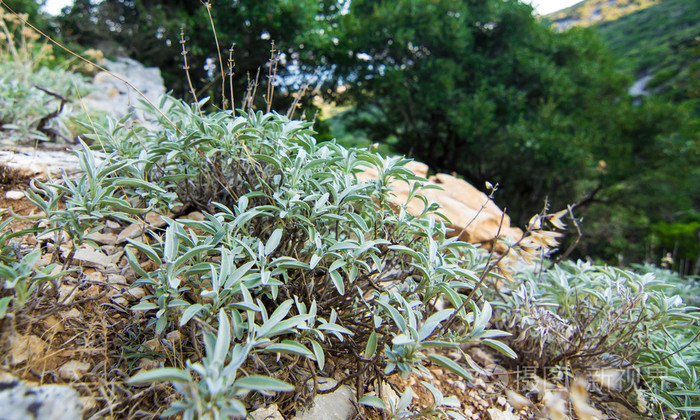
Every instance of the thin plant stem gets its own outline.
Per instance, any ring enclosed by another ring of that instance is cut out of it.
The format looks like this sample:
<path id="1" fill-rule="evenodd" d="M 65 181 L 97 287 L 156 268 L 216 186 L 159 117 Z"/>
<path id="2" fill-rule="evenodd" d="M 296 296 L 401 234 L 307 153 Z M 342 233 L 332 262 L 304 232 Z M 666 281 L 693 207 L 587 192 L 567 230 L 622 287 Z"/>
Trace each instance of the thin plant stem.
<path id="1" fill-rule="evenodd" d="M 217 34 L 211 12 L 211 5 L 210 1 L 206 1 L 200 0 L 206 8 L 211 25 L 214 37 L 217 50 L 217 55 L 219 62 L 219 66 L 222 76 L 222 110 L 226 111 L 225 85 L 226 79 L 225 81 L 223 66 L 222 57 Z"/>
<path id="2" fill-rule="evenodd" d="M 279 56 L 277 51 L 275 50 L 274 41 L 272 41 L 271 46 L 271 55 L 269 63 L 267 93 L 265 97 L 266 105 L 266 112 L 270 112 L 272 104 L 274 94 L 275 82 L 277 72 L 278 58 Z"/>
<path id="3" fill-rule="evenodd" d="M 233 78 L 235 63 L 233 57 L 233 53 L 235 44 L 234 42 L 229 50 L 228 68 L 230 96 L 230 100 L 232 108 L 232 117 L 235 117 L 235 104 L 234 97 Z"/>
<path id="4" fill-rule="evenodd" d="M 188 63 L 187 58 L 186 42 L 184 34 L 184 25 L 181 29 L 181 37 L 180 42 L 182 46 L 182 50 L 181 54 L 183 57 L 184 63 L 183 68 L 185 71 L 189 87 L 195 103 L 199 103 L 198 99 L 197 94 L 194 89 L 189 70 L 190 68 Z M 201 115 L 201 109 L 200 111 L 200 117 Z"/>

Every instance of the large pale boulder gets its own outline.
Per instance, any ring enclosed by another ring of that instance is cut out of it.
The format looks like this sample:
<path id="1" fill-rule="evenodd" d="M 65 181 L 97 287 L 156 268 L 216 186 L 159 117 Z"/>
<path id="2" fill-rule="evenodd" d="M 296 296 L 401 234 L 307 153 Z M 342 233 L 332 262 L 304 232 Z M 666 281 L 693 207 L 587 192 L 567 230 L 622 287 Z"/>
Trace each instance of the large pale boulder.
<path id="1" fill-rule="evenodd" d="M 459 236 L 462 241 L 490 246 L 497 237 L 510 237 L 516 240 L 523 234 L 519 228 L 510 228 L 511 220 L 488 196 L 467 182 L 451 175 L 439 173 L 428 178 L 427 186 L 436 186 L 440 189 L 425 189 L 419 193 L 430 202 L 437 202 L 441 208 L 439 212 L 445 217 L 444 221 L 451 229 L 449 236 Z M 413 182 L 395 180 L 389 184 L 394 196 L 391 200 L 395 205 L 405 205 L 408 213 L 418 216 L 426 209 L 423 201 L 417 198 L 407 201 Z M 412 162 L 405 166 L 420 177 L 427 177 L 428 166 L 419 162 Z M 371 168 L 357 175 L 361 180 L 368 181 L 377 179 L 378 175 L 375 169 Z M 437 220 L 440 216 L 434 216 Z"/>
<path id="2" fill-rule="evenodd" d="M 436 174 L 428 179 L 433 183 L 442 187 L 444 191 L 433 190 L 434 201 L 442 206 L 450 222 L 450 226 L 455 230 L 455 235 L 459 234 L 461 240 L 473 243 L 489 243 L 498 237 L 511 236 L 510 217 L 506 214 L 485 194 L 467 182 L 447 174 Z"/>
<path id="3" fill-rule="evenodd" d="M 154 67 L 146 67 L 138 61 L 125 57 L 119 57 L 114 61 L 104 60 L 98 63 L 112 73 L 101 71 L 94 76 L 92 83 L 95 90 L 81 101 L 87 108 L 106 112 L 118 119 L 130 113 L 133 119 L 149 127 L 149 123 L 145 121 L 145 114 L 134 106 L 142 99 L 139 93 L 122 81 L 114 77 L 113 74 L 128 82 L 137 89 L 157 107 L 160 99 L 166 92 L 163 79 L 158 68 Z"/>

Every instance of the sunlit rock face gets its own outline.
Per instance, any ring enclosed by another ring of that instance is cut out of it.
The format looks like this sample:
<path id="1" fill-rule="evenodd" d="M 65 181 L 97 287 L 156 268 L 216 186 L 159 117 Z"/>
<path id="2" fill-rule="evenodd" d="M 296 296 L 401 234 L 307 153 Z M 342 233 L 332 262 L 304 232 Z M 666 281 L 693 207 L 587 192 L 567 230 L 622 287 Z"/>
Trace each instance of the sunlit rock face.
<path id="1" fill-rule="evenodd" d="M 523 234 L 521 230 L 510 226 L 510 218 L 485 194 L 467 182 L 451 175 L 439 173 L 428 178 L 427 186 L 437 186 L 441 189 L 425 189 L 419 193 L 430 202 L 437 202 L 441 207 L 440 212 L 447 220 L 436 215 L 432 217 L 445 221 L 452 230 L 447 235 L 452 236 L 459 236 L 461 240 L 490 247 L 497 238 L 510 237 L 516 240 Z M 425 208 L 424 202 L 418 198 L 408 199 L 413 183 L 396 180 L 389 185 L 394 195 L 390 200 L 396 205 L 406 205 L 406 211 L 413 215 L 420 215 Z M 418 176 L 427 178 L 428 166 L 420 162 L 412 162 L 405 166 Z M 357 175 L 363 180 L 368 181 L 376 180 L 378 176 L 376 169 L 370 169 Z"/>

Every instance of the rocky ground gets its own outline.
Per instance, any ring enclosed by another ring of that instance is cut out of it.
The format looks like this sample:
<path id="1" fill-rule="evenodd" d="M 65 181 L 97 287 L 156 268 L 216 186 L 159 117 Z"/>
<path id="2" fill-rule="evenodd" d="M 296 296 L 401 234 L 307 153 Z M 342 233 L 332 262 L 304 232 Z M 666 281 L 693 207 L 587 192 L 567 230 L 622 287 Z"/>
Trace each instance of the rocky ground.
<path id="1" fill-rule="evenodd" d="M 140 316 L 129 309 L 146 293 L 143 289 L 129 287 L 136 277 L 124 257 L 123 247 L 127 237 L 147 240 L 144 235 L 145 229 L 161 229 L 165 224 L 156 213 L 145 215 L 142 223 L 125 225 L 109 220 L 102 231 L 89 235 L 96 247 L 84 246 L 75 253 L 69 274 L 62 279 L 56 290 L 45 288 L 44 294 L 14 317 L 5 318 L 0 325 L 1 336 L 0 379 L 5 385 L 20 379 L 18 386 L 36 389 L 48 385 L 66 385 L 75 391 L 85 418 L 129 418 L 154 416 L 174 398 L 175 392 L 167 385 L 156 385 L 140 388 L 125 385 L 125 380 L 139 370 L 182 363 L 178 356 L 185 347 L 195 346 L 199 339 L 174 332 L 161 339 L 151 339 Z M 426 381 L 440 389 L 445 396 L 456 395 L 461 403 L 461 410 L 467 418 L 479 419 L 489 415 L 494 419 L 532 418 L 533 410 L 516 411 L 508 401 L 502 377 L 508 373 L 490 378 L 478 378 L 470 384 L 437 366 L 430 366 L 433 378 L 414 376 L 407 378 L 396 377 L 383 391 L 399 400 L 397 395 L 410 385 L 414 392 L 415 407 L 429 407 L 433 402 L 433 396 L 419 382 Z M 24 196 L 30 180 L 38 175 L 30 163 L 25 171 L 3 165 L 0 177 L 0 207 L 22 218 L 12 223 L 8 229 L 14 230 L 30 227 L 35 221 L 28 218 L 39 214 L 38 209 Z M 38 264 L 46 266 L 55 260 L 55 236 L 37 234 L 27 236 L 21 246 L 38 247 L 43 251 Z M 330 396 L 329 407 L 337 407 L 339 398 L 354 411 L 352 392 Z M 37 153 L 45 170 L 73 169 L 65 165 L 66 159 L 58 159 L 59 165 L 52 166 L 43 153 Z M 482 363 L 496 366 L 494 356 L 472 348 L 473 357 Z M 46 398 L 64 400 L 72 395 L 66 387 L 64 393 L 51 391 Z M 365 409 L 365 416 L 383 418 L 379 411 Z M 202 214 L 195 212 L 179 217 L 191 219 L 202 219 Z M 281 410 L 288 413 L 295 400 L 293 396 Z M 322 408 L 320 416 L 303 418 L 326 418 L 328 408 Z M 58 254 L 66 258 L 69 249 L 58 249 Z M 35 400 L 26 401 L 30 406 Z"/>
<path id="2" fill-rule="evenodd" d="M 201 354 L 199 338 L 175 331 L 161 338 L 152 338 L 152 330 L 146 328 L 144 319 L 130 309 L 147 292 L 141 287 L 130 287 L 136 277 L 124 256 L 126 237 L 148 242 L 148 230 L 160 230 L 165 224 L 159 214 L 149 213 L 138 223 L 128 224 L 107 220 L 103 229 L 90 235 L 94 246 L 85 245 L 76 252 L 57 288 L 45 287 L 41 295 L 13 317 L 7 317 L 0 322 L 0 404 L 29 414 L 10 418 L 44 418 L 39 413 L 56 411 L 53 406 L 65 408 L 65 416 L 55 418 L 75 418 L 78 412 L 86 418 L 155 418 L 178 395 L 169 385 L 161 384 L 139 387 L 128 385 L 124 381 L 140 370 L 166 366 L 182 367 L 183 354 Z M 442 392 L 445 397 L 455 396 L 459 402 L 457 409 L 466 419 L 528 419 L 569 413 L 572 409 L 565 404 L 573 390 L 565 386 L 543 383 L 512 366 L 497 353 L 484 348 L 465 348 L 466 353 L 484 370 L 484 376 L 476 373 L 474 381 L 468 382 L 436 365 L 427 365 L 432 377 L 415 374 L 407 378 L 395 376 L 380 392 L 384 399 L 397 401 L 408 385 L 413 391 L 412 408 L 428 408 L 435 399 L 422 382 L 427 382 Z M 0 208 L 21 217 L 8 227 L 12 231 L 33 226 L 38 210 L 24 195 L 32 178 L 44 178 L 33 165 L 39 164 L 50 172 L 73 171 L 67 152 L 52 152 L 63 156 L 56 167 L 43 153 L 13 153 L 14 159 L 24 156 L 21 165 L 0 166 Z M 253 412 L 253 419 L 286 418 L 281 413 L 301 413 L 298 419 L 359 418 L 382 419 L 386 413 L 356 404 L 355 389 L 347 386 L 330 395 L 318 395 L 313 402 L 301 401 L 293 395 L 283 396 L 272 406 L 261 400 L 262 406 Z M 55 235 L 38 234 L 25 236 L 21 246 L 41 249 L 40 266 L 66 261 L 70 249 L 57 243 Z M 621 404 L 609 401 L 604 404 L 612 418 L 632 418 L 632 413 Z M 196 220 L 204 218 L 200 212 L 170 216 Z M 446 355 L 468 366 L 459 352 Z M 142 267 L 146 271 L 154 269 L 145 262 Z"/>

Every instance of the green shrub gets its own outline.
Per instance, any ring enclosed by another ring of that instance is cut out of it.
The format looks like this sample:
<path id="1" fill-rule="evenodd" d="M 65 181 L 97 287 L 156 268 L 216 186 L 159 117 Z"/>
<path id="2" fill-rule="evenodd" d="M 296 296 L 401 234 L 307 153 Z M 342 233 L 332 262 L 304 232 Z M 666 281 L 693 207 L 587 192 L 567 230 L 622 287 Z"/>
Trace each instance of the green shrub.
<path id="1" fill-rule="evenodd" d="M 32 142 L 37 140 L 44 141 L 49 140 L 47 132 L 52 135 L 59 135 L 70 139 L 72 135 L 70 118 L 78 117 L 82 111 L 78 109 L 67 109 L 57 118 L 50 118 L 47 122 L 46 117 L 64 107 L 59 99 L 38 88 L 43 88 L 65 98 L 72 98 L 76 88 L 83 94 L 87 92 L 87 86 L 83 77 L 64 70 L 54 70 L 44 67 L 32 71 L 29 65 L 21 63 L 3 62 L 0 66 L 0 131 L 5 133 L 4 138 L 12 142 Z"/>
<path id="2" fill-rule="evenodd" d="M 652 274 L 660 282 L 668 286 L 667 294 L 671 296 L 681 296 L 686 305 L 694 307 L 700 307 L 700 281 L 697 276 L 683 277 L 677 272 L 664 268 L 649 264 L 632 264 L 631 267 L 635 272 L 642 274 Z"/>
<path id="3" fill-rule="evenodd" d="M 700 327 L 693 325 L 667 328 L 663 331 L 656 331 L 652 336 L 647 348 L 640 356 L 637 364 L 640 368 L 645 384 L 644 394 L 647 400 L 660 407 L 670 415 L 679 415 L 683 418 L 695 418 L 700 411 L 700 376 L 698 372 L 700 368 Z M 697 311 L 700 306 L 700 284 L 696 278 L 681 278 L 678 273 L 650 265 L 635 265 L 635 270 L 644 274 L 651 274 L 661 283 L 668 286 L 666 294 L 681 297 L 685 304 Z"/>
<path id="4" fill-rule="evenodd" d="M 578 263 L 566 262 L 540 272 L 532 270 L 516 274 L 516 283 L 487 295 L 495 307 L 494 318 L 498 327 L 513 333 L 514 338 L 507 342 L 520 357 L 521 362 L 552 368 L 564 368 L 573 374 L 606 368 L 635 369 L 641 373 L 643 390 L 649 402 L 660 410 L 687 415 L 700 411 L 700 396 L 697 392 L 700 349 L 697 339 L 700 309 L 686 304 L 676 288 L 681 282 L 670 283 L 665 277 L 657 278 L 653 273 L 640 274 L 612 267 L 598 266 L 579 261 Z M 663 375 L 654 375 L 660 368 L 665 370 Z"/>
<path id="5" fill-rule="evenodd" d="M 41 255 L 41 251 L 37 249 L 26 250 L 21 247 L 19 243 L 21 238 L 27 235 L 38 232 L 41 228 L 35 227 L 13 231 L 9 228 L 15 217 L 7 217 L 0 224 L 0 279 L 3 287 L 0 291 L 0 321 L 9 313 L 13 313 L 18 308 L 22 307 L 28 300 L 33 295 L 45 284 L 65 273 L 52 274 L 57 264 L 51 264 L 44 266 L 38 266 L 37 263 Z M 0 216 L 6 216 L 4 209 Z"/>
<path id="6" fill-rule="evenodd" d="M 162 113 L 151 111 L 159 128 L 148 131 L 137 125 L 128 129 L 119 121 L 100 126 L 91 137 L 103 153 L 99 162 L 85 146 L 78 154 L 85 173 L 78 178 L 34 184 L 30 197 L 53 220 L 52 229 L 66 231 L 74 249 L 84 241 L 84 234 L 100 227 L 105 218 L 127 219 L 150 209 L 159 212 L 201 210 L 205 218 L 200 221 L 165 217 L 167 229 L 147 231 L 148 239 L 130 240 L 125 252 L 136 279 L 134 286 L 144 287 L 149 293 L 132 309 L 143 313 L 158 336 L 177 329 L 201 329 L 206 352 L 204 360 L 191 353 L 184 369 L 164 368 L 135 375 L 131 382 L 169 381 L 184 397 L 164 414 L 184 413 L 185 418 L 244 416 L 252 401 L 250 391 L 269 393 L 292 391 L 291 376 L 306 372 L 295 389 L 302 393 L 326 367 L 326 359 L 350 368 L 360 396 L 389 375 L 426 371 L 426 364 L 435 363 L 463 377 L 472 378 L 467 369 L 430 349 L 446 347 L 460 351 L 462 343 L 483 343 L 513 357 L 512 351 L 496 339 L 509 334 L 488 328 L 492 308 L 476 288 L 493 268 L 474 246 L 446 237 L 446 226 L 432 217 L 438 206 L 430 203 L 419 218 L 390 205 L 390 181 L 396 178 L 412 182 L 414 196 L 426 182 L 404 167 L 408 160 L 399 157 L 385 158 L 364 149 L 346 149 L 332 142 L 317 145 L 308 122 L 293 121 L 274 113 L 201 113 L 202 102 L 190 106 L 167 97 L 161 102 Z M 445 414 L 454 401 L 439 394 L 435 404 L 419 415 Z M 367 168 L 375 168 L 380 176 L 373 182 L 359 182 L 357 172 Z M 375 395 L 366 395 L 359 402 L 372 407 L 384 405 Z M 410 415 L 407 404 L 389 408 L 395 415 Z M 143 262 L 153 261 L 154 271 L 143 270 Z M 65 210 L 51 204 L 63 200 Z M 446 301 L 452 309 L 437 308 Z"/>

